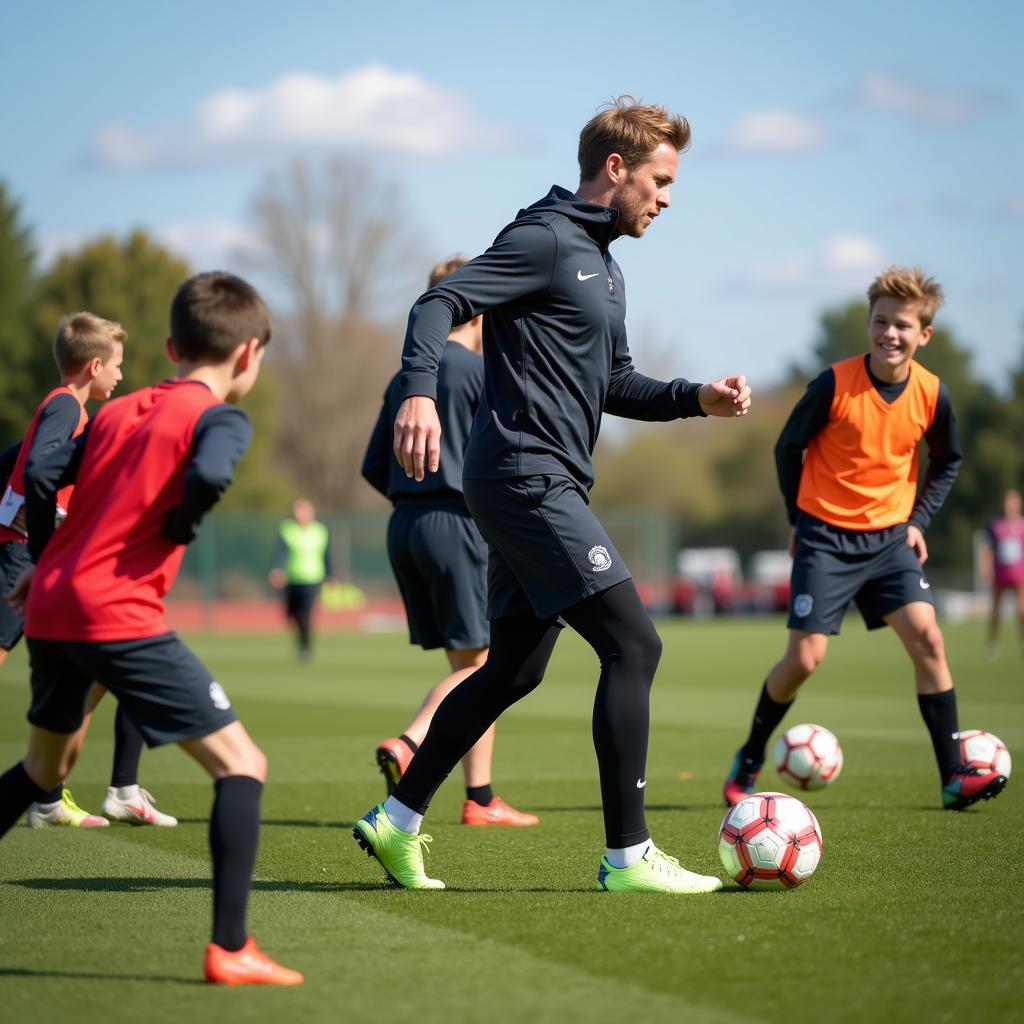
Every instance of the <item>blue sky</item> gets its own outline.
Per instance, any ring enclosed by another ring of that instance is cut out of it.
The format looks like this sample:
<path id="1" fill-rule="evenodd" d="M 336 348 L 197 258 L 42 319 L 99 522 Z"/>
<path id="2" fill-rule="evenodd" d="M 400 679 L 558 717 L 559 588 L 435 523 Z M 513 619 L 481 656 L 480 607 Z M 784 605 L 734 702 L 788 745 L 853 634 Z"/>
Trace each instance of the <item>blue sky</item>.
<path id="1" fill-rule="evenodd" d="M 369 161 L 394 190 L 429 255 L 482 251 L 504 223 L 556 183 L 575 187 L 577 131 L 607 97 L 624 91 L 668 105 L 690 119 L 695 141 L 682 161 L 671 209 L 642 240 L 621 239 L 613 249 L 627 280 L 631 347 L 640 367 L 696 379 L 745 371 L 755 384 L 775 382 L 792 360 L 807 357 L 821 309 L 862 293 L 873 274 L 890 263 L 920 263 L 944 282 L 949 302 L 940 316 L 972 350 L 975 368 L 999 387 L 1024 350 L 1024 77 L 1019 73 L 1024 6 L 1013 3 L 710 4 L 464 3 L 177 2 L 161 5 L 99 1 L 8 7 L 0 47 L 0 173 L 35 233 L 43 260 L 95 234 L 143 226 L 179 249 L 197 268 L 226 264 L 251 232 L 249 198 L 267 173 L 298 156 L 316 162 L 337 151 Z"/>

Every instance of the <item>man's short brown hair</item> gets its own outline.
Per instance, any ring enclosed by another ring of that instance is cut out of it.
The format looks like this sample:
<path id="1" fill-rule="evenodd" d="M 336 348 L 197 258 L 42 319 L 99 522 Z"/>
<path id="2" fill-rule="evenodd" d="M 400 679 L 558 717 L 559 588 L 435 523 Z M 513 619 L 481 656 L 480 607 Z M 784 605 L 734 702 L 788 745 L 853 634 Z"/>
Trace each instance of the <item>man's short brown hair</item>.
<path id="1" fill-rule="evenodd" d="M 660 143 L 668 143 L 678 151 L 684 151 L 690 145 L 691 133 L 688 121 L 680 115 L 671 113 L 665 106 L 640 104 L 633 96 L 626 94 L 617 97 L 585 125 L 580 134 L 578 156 L 581 181 L 590 181 L 598 174 L 611 154 L 618 153 L 630 170 L 644 162 Z"/>
<path id="2" fill-rule="evenodd" d="M 868 290 L 869 309 L 873 308 L 877 300 L 882 297 L 894 298 L 914 307 L 922 326 L 926 327 L 930 326 L 937 310 L 944 304 L 944 295 L 942 287 L 934 278 L 927 275 L 920 267 L 910 268 L 899 266 L 892 266 L 879 275 L 871 284 Z"/>
<path id="3" fill-rule="evenodd" d="M 463 266 L 468 262 L 468 258 L 460 254 L 456 254 L 436 264 L 432 269 L 430 273 L 428 287 L 432 288 L 449 275 Z"/>
<path id="4" fill-rule="evenodd" d="M 114 353 L 116 343 L 124 343 L 126 336 L 124 328 L 119 323 L 107 320 L 87 311 L 80 311 L 63 316 L 55 335 L 52 348 L 55 361 L 62 374 L 75 373 L 96 357 L 106 362 Z"/>
<path id="5" fill-rule="evenodd" d="M 225 272 L 208 272 L 193 276 L 180 285 L 171 304 L 170 325 L 172 343 L 178 356 L 186 360 L 222 362 L 229 358 L 238 345 L 254 337 L 263 345 L 269 342 L 271 335 L 271 318 L 268 308 L 255 288 L 241 278 Z"/>

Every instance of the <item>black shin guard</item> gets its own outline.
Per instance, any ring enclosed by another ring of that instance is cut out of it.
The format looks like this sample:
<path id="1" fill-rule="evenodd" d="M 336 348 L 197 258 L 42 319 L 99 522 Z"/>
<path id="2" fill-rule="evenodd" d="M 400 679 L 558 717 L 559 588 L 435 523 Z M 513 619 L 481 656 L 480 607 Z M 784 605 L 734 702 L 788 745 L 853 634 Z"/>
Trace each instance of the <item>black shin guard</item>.
<path id="1" fill-rule="evenodd" d="M 958 731 L 958 720 L 955 690 L 951 689 L 940 693 L 918 694 L 918 701 L 920 712 L 929 732 L 942 782 L 946 783 L 960 765 L 961 761 L 959 741 L 956 735 Z"/>
<path id="2" fill-rule="evenodd" d="M 222 778 L 215 783 L 215 797 L 210 819 L 209 840 L 213 864 L 213 926 L 212 941 L 226 950 L 233 951 L 240 949 L 246 941 L 246 915 L 260 828 L 260 803 L 263 784 L 255 778 L 240 775 Z"/>
<path id="3" fill-rule="evenodd" d="M 138 770 L 144 744 L 143 738 L 128 717 L 121 704 L 119 702 L 114 725 L 114 753 L 110 786 L 118 787 L 138 784 Z"/>
<path id="4" fill-rule="evenodd" d="M 25 771 L 20 761 L 0 777 L 0 836 L 6 834 L 33 802 L 47 802 L 47 792 L 34 783 Z M 57 799 L 60 799 L 59 787 Z"/>

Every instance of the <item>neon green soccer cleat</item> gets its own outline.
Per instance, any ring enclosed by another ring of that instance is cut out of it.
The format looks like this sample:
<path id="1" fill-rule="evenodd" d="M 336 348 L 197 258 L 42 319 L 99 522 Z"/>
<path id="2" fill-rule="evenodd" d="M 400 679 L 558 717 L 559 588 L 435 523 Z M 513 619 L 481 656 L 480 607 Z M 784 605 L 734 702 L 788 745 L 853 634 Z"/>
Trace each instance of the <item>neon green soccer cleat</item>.
<path id="1" fill-rule="evenodd" d="M 603 891 L 624 892 L 659 892 L 683 894 L 692 894 L 713 892 L 722 889 L 722 881 L 717 877 L 700 875 L 682 868 L 677 859 L 666 854 L 652 845 L 640 861 L 626 868 L 614 868 L 606 858 L 602 858 L 597 879 L 598 888 Z"/>
<path id="2" fill-rule="evenodd" d="M 423 853 L 433 838 L 428 835 L 407 833 L 395 827 L 390 821 L 382 805 L 377 805 L 355 824 L 353 835 L 359 845 L 370 856 L 376 858 L 390 879 L 398 886 L 410 889 L 445 889 L 445 882 L 427 877 L 423 865 Z"/>
<path id="3" fill-rule="evenodd" d="M 29 808 L 27 818 L 29 826 L 33 828 L 43 828 L 49 826 L 57 826 L 91 828 L 109 826 L 109 821 L 104 817 L 89 813 L 77 805 L 69 789 L 64 786 L 60 801 L 52 805 L 33 803 Z"/>

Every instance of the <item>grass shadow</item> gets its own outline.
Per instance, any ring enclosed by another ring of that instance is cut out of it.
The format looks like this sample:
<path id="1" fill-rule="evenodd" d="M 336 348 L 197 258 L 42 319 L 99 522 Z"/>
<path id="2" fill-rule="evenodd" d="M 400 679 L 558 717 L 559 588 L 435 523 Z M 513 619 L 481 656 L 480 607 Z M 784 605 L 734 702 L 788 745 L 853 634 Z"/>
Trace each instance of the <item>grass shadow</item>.
<path id="1" fill-rule="evenodd" d="M 42 970 L 22 968 L 9 968 L 0 966 L 0 977 L 50 978 L 54 979 L 95 980 L 106 983 L 118 981 L 162 982 L 193 986 L 207 986 L 207 982 L 200 978 L 190 978 L 149 974 L 132 974 L 67 970 Z"/>
<path id="2" fill-rule="evenodd" d="M 293 827 L 323 829 L 353 829 L 355 821 L 348 822 L 326 821 L 307 819 L 269 819 L 265 818 L 261 820 L 261 827 Z M 179 824 L 196 824 L 205 825 L 209 823 L 209 817 L 178 817 Z"/>
<path id="3" fill-rule="evenodd" d="M 40 877 L 7 880 L 4 884 L 30 889 L 73 892 L 123 893 L 139 893 L 175 889 L 211 889 L 212 883 L 210 878 L 104 877 L 66 877 L 60 878 Z M 374 891 L 380 888 L 380 884 L 351 881 L 337 882 L 315 882 L 255 879 L 252 884 L 253 892 L 313 892 L 324 893 L 358 891 Z"/>

